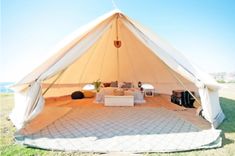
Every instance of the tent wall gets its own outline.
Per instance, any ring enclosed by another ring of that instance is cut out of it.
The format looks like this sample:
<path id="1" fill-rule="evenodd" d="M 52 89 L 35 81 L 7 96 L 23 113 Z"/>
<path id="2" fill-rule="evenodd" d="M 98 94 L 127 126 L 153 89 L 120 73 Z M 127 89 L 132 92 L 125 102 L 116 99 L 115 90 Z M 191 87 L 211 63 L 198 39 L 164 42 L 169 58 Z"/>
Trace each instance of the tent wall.
<path id="1" fill-rule="evenodd" d="M 62 58 L 55 63 L 46 71 L 40 76 L 40 80 L 42 80 L 42 81 L 49 78 L 53 76 L 59 72 L 66 69 L 68 67 L 75 61 L 85 52 L 93 45 L 96 43 L 96 42 L 103 34 L 105 32 L 109 29 L 110 25 L 109 24 L 99 28 L 91 34 L 79 42 L 80 43 L 70 49 Z"/>
<path id="2" fill-rule="evenodd" d="M 218 91 L 214 91 L 210 90 L 205 86 L 199 88 L 199 92 L 201 99 L 203 112 L 203 116 L 211 123 L 214 128 L 218 127 L 222 121 L 223 121 L 225 117 L 222 111 L 219 101 Z"/>
<path id="3" fill-rule="evenodd" d="M 19 92 L 15 93 L 15 106 L 13 110 L 10 115 L 10 118 L 17 129 L 21 129 L 22 128 L 29 122 L 39 114 L 42 110 L 44 106 L 44 99 L 42 96 L 41 87 L 40 83 L 36 82 L 34 82 L 29 88 L 21 92 Z"/>

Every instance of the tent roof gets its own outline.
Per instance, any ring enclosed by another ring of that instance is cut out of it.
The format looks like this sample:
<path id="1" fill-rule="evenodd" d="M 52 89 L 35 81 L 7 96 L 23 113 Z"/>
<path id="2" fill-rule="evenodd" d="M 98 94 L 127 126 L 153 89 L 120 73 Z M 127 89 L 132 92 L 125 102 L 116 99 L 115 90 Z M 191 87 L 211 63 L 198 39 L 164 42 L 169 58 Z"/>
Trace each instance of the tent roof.
<path id="1" fill-rule="evenodd" d="M 175 82 L 177 80 L 170 75 L 174 75 L 185 83 L 191 82 L 197 85 L 206 85 L 210 88 L 213 89 L 217 88 L 217 83 L 207 74 L 201 71 L 185 58 L 183 55 L 153 33 L 118 10 L 113 10 L 90 23 L 82 27 L 67 37 L 55 47 L 53 51 L 54 55 L 41 65 L 21 80 L 14 86 L 21 86 L 25 84 L 29 84 L 37 80 L 43 81 L 50 84 L 57 76 L 60 72 L 64 72 L 58 83 L 84 83 L 91 82 L 99 78 L 104 81 L 118 80 L 123 81 L 143 81 L 155 83 L 158 82 L 166 83 Z M 118 49 L 114 47 L 113 42 L 118 36 L 122 43 L 122 47 Z"/>

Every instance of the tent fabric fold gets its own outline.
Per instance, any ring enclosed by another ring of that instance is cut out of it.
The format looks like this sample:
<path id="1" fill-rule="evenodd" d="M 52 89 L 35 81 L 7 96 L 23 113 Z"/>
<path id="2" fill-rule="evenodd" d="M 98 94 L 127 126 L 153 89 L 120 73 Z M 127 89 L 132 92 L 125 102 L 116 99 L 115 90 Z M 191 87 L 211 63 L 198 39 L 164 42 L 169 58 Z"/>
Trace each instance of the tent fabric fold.
<path id="1" fill-rule="evenodd" d="M 16 92 L 15 95 L 15 106 L 10 115 L 10 118 L 18 130 L 22 129 L 27 123 L 28 122 L 34 118 L 43 110 L 44 104 L 44 99 L 42 95 L 42 92 L 40 83 L 36 82 L 34 82 L 28 89 L 22 92 Z"/>
<path id="2" fill-rule="evenodd" d="M 79 29 L 74 33 L 69 36 L 56 47 L 54 51 L 55 54 L 40 66 L 14 85 L 13 88 L 17 88 L 15 107 L 9 117 L 19 130 L 36 117 L 44 108 L 44 101 L 42 84 L 50 84 L 55 80 L 55 85 L 72 84 L 83 84 L 90 83 L 98 79 L 104 82 L 114 81 L 116 80 L 121 81 L 132 82 L 135 84 L 139 81 L 149 83 L 156 87 L 160 93 L 169 94 L 174 89 L 183 89 L 178 81 L 180 80 L 188 90 L 194 91 L 199 93 L 202 106 L 205 118 L 211 123 L 213 127 L 217 127 L 222 122 L 225 117 L 220 106 L 218 95 L 219 85 L 208 74 L 200 70 L 180 53 L 150 31 L 137 22 L 131 19 L 117 9 L 108 13 L 85 26 Z M 118 51 L 113 42 L 118 38 L 122 43 Z M 63 71 L 57 81 L 58 74 Z M 176 80 L 172 74 L 178 77 Z"/>

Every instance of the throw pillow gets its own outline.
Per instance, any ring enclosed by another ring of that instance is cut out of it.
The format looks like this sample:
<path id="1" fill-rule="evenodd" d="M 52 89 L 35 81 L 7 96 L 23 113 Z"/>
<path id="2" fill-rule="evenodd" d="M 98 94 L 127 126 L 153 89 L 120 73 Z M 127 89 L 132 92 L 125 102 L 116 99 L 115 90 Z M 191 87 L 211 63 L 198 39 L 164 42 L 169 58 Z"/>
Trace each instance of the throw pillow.
<path id="1" fill-rule="evenodd" d="M 132 83 L 130 82 L 125 82 L 125 88 L 132 88 Z"/>
<path id="2" fill-rule="evenodd" d="M 111 85 L 111 83 L 103 83 L 103 86 L 106 87 L 110 87 Z"/>
<path id="3" fill-rule="evenodd" d="M 80 91 L 76 91 L 72 93 L 71 96 L 72 99 L 80 99 L 84 98 L 84 94 Z"/>
<path id="4" fill-rule="evenodd" d="M 118 81 L 112 81 L 110 85 L 110 87 L 118 87 Z"/>

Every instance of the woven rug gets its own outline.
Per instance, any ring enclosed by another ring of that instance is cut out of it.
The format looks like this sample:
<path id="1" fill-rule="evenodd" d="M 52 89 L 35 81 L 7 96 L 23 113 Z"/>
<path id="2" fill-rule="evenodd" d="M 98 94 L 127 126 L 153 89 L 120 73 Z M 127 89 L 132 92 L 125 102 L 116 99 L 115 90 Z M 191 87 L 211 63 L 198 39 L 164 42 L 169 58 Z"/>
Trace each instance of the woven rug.
<path id="1" fill-rule="evenodd" d="M 75 108 L 66 115 L 38 132 L 27 136 L 16 137 L 16 140 L 21 143 L 28 146 L 52 150 L 91 152 L 99 152 L 103 153 L 112 152 L 130 152 L 134 153 L 149 152 L 161 152 L 182 151 L 205 148 L 212 148 L 221 146 L 220 130 L 201 130 L 191 123 L 185 120 L 174 112 L 164 108 L 138 107 L 95 107 L 90 109 L 86 109 L 81 107 L 82 108 Z"/>

